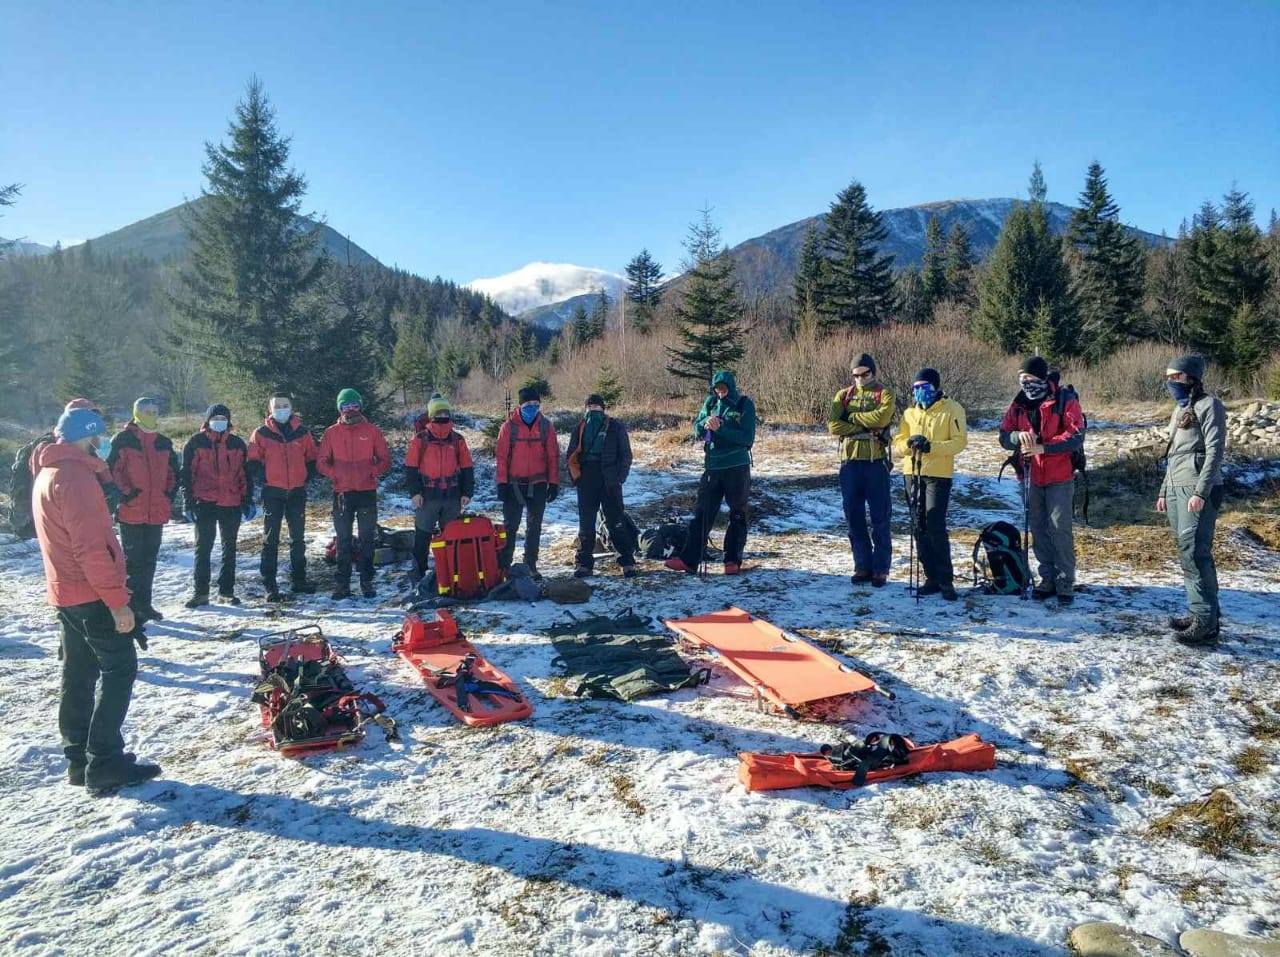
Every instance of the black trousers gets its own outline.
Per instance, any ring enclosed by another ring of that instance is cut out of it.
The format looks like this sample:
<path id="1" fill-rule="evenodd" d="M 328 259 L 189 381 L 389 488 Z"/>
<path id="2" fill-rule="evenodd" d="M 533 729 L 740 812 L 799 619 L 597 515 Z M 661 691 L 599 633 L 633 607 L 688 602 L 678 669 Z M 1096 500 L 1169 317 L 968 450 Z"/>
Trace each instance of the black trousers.
<path id="1" fill-rule="evenodd" d="M 119 527 L 121 543 L 124 551 L 126 563 L 127 586 L 131 594 L 129 605 L 137 615 L 152 608 L 153 584 L 156 570 L 158 553 L 162 539 L 163 525 L 122 523 Z"/>
<path id="2" fill-rule="evenodd" d="M 625 518 L 622 484 L 606 483 L 599 462 L 584 462 L 577 484 L 579 520 L 579 544 L 575 564 L 589 569 L 593 567 L 594 551 L 598 514 L 602 509 L 612 543 L 617 551 L 619 564 L 623 567 L 634 565 L 637 543 Z"/>
<path id="3" fill-rule="evenodd" d="M 377 494 L 375 490 L 335 493 L 333 504 L 333 521 L 336 538 L 336 580 L 338 584 L 349 584 L 351 580 L 353 528 L 358 552 L 358 569 L 362 583 L 372 582 L 374 576 L 373 555 L 377 531 Z"/>
<path id="4" fill-rule="evenodd" d="M 503 516 L 507 539 L 505 548 L 499 558 L 503 567 L 509 567 L 514 556 L 516 537 L 522 518 L 527 513 L 527 524 L 525 530 L 523 555 L 525 564 L 535 567 L 540 553 L 540 540 L 548 486 L 544 483 L 530 485 L 513 483 L 511 487 L 511 498 L 503 503 Z"/>
<path id="5" fill-rule="evenodd" d="M 137 658 L 133 637 L 116 632 L 111 613 L 102 600 L 58 609 L 63 654 L 59 716 L 59 727 L 65 756 L 72 764 L 107 763 L 120 758 L 124 744 L 121 729 L 127 713 L 137 670 Z"/>
<path id="6" fill-rule="evenodd" d="M 288 490 L 267 486 L 262 488 L 262 500 L 264 536 L 260 564 L 260 572 L 263 583 L 269 591 L 275 590 L 277 585 L 278 552 L 282 525 L 287 522 L 290 540 L 290 567 L 291 581 L 294 586 L 305 585 L 307 580 L 305 549 L 305 517 L 307 498 L 305 487 Z"/>
<path id="7" fill-rule="evenodd" d="M 680 556 L 689 568 L 696 568 L 701 564 L 707 538 L 717 519 L 722 503 L 727 503 L 729 510 L 729 522 L 724 541 L 724 562 L 741 564 L 748 533 L 748 500 L 751 481 L 749 464 L 729 468 L 704 471 L 700 481 L 697 503 L 694 515 L 689 524 L 684 551 Z"/>
<path id="8" fill-rule="evenodd" d="M 235 570 L 238 535 L 242 515 L 240 506 L 221 506 L 210 503 L 197 503 L 195 507 L 196 529 L 196 549 L 194 569 L 194 585 L 196 595 L 208 595 L 211 573 L 211 557 L 215 536 L 221 539 L 221 563 L 218 581 L 219 593 L 224 596 L 233 596 L 235 585 Z"/>
<path id="9" fill-rule="evenodd" d="M 941 585 L 953 583 L 953 569 L 946 518 L 953 479 L 947 478 L 906 476 L 908 493 L 916 501 L 916 514 L 914 524 L 916 546 L 926 580 Z"/>

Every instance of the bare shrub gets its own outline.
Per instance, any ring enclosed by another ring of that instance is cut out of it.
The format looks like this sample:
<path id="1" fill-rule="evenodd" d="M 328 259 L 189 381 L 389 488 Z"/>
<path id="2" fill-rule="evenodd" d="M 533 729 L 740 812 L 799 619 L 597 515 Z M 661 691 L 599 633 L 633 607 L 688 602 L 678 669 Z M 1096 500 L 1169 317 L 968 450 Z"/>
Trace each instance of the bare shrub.
<path id="1" fill-rule="evenodd" d="M 1188 351 L 1185 347 L 1149 342 L 1131 344 L 1120 349 L 1105 359 L 1090 366 L 1070 364 L 1063 371 L 1063 381 L 1073 383 L 1087 403 L 1143 401 L 1162 401 L 1165 397 L 1164 376 L 1169 363 L 1175 357 Z M 1223 382 L 1221 370 L 1211 363 L 1206 372 L 1206 385 L 1213 391 Z"/>

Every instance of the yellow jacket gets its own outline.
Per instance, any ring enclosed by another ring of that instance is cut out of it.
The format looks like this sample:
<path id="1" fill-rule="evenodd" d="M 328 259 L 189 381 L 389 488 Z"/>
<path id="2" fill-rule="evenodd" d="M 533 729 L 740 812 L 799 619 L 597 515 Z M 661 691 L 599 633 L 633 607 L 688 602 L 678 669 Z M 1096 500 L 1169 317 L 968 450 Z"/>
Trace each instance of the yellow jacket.
<path id="1" fill-rule="evenodd" d="M 914 405 L 904 411 L 898 432 L 893 441 L 893 450 L 902 458 L 904 474 L 914 474 L 914 468 L 907 442 L 912 435 L 922 435 L 930 442 L 930 451 L 921 456 L 921 473 L 928 477 L 949 478 L 953 475 L 954 457 L 967 446 L 966 413 L 957 401 L 943 396 L 926 409 Z"/>
<path id="2" fill-rule="evenodd" d="M 895 412 L 894 396 L 889 388 L 874 384 L 869 387 L 852 386 L 837 393 L 832 402 L 827 425 L 829 433 L 842 439 L 840 460 L 878 461 L 888 456 L 889 427 Z"/>

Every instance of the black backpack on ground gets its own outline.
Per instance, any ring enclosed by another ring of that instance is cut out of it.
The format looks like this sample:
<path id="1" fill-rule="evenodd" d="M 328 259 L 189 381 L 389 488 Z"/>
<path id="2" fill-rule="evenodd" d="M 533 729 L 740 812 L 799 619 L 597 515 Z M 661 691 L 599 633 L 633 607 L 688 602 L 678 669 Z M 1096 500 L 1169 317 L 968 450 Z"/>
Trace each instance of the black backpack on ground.
<path id="1" fill-rule="evenodd" d="M 972 556 L 974 585 L 982 587 L 983 593 L 1005 595 L 1022 594 L 1030 581 L 1030 574 L 1022 548 L 1020 531 L 1008 521 L 997 521 L 983 528 L 974 547 Z"/>
<path id="2" fill-rule="evenodd" d="M 686 541 L 686 526 L 674 523 L 667 523 L 646 530 L 639 535 L 638 539 L 644 558 L 661 561 L 679 554 L 684 548 Z"/>
<path id="3" fill-rule="evenodd" d="M 868 771 L 883 770 L 909 763 L 910 758 L 911 742 L 901 735 L 877 731 L 867 735 L 861 745 L 846 743 L 833 746 L 825 744 L 819 752 L 827 758 L 835 770 L 856 773 L 852 785 L 857 788 L 864 785 Z"/>

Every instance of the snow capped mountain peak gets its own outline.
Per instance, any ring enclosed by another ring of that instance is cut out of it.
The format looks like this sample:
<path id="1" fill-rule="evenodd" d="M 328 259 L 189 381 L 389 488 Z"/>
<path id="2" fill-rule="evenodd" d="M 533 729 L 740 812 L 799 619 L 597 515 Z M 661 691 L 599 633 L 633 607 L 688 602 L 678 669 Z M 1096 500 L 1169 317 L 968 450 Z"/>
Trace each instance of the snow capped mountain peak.
<path id="1" fill-rule="evenodd" d="M 532 262 L 514 271 L 497 277 L 475 279 L 467 284 L 469 288 L 487 295 L 505 310 L 514 315 L 545 305 L 577 296 L 596 292 L 602 287 L 615 299 L 625 282 L 624 276 L 602 269 L 562 263 Z"/>

